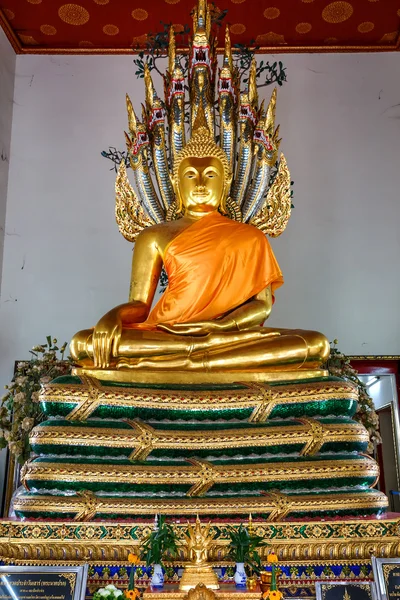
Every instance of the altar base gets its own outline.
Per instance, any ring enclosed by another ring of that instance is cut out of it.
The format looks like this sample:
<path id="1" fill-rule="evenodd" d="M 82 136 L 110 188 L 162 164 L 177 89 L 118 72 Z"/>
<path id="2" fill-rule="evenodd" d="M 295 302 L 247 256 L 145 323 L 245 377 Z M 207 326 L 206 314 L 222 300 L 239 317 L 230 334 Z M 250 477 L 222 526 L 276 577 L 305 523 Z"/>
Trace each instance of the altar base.
<path id="1" fill-rule="evenodd" d="M 72 564 L 87 562 L 91 564 L 128 565 L 128 553 L 138 552 L 146 537 L 153 527 L 153 519 L 146 520 L 77 522 L 72 520 L 0 520 L 0 556 L 5 564 Z M 400 555 L 400 515 L 390 514 L 380 518 L 344 518 L 329 520 L 300 520 L 268 522 L 264 520 L 253 520 L 254 532 L 271 544 L 260 549 L 261 558 L 266 561 L 268 553 L 273 549 L 280 561 L 294 565 L 312 565 L 332 563 L 370 564 L 371 554 L 381 557 L 395 557 Z M 215 533 L 213 546 L 209 554 L 209 560 L 213 567 L 230 564 L 226 558 L 229 542 L 227 531 L 229 525 L 238 527 L 243 519 L 216 519 L 212 521 L 211 533 Z M 178 562 L 183 567 L 185 561 L 189 560 L 183 542 L 187 526 L 186 518 L 173 524 L 182 542 Z"/>
<path id="2" fill-rule="evenodd" d="M 187 592 L 181 590 L 178 584 L 167 584 L 161 589 L 147 588 L 143 595 L 143 600 L 220 600 L 259 600 L 260 596 L 260 590 L 258 586 L 253 590 L 237 589 L 233 584 L 223 583 L 218 590 L 212 591 L 204 586 L 199 586 L 192 588 L 192 592 L 188 594 Z"/>
<path id="3" fill-rule="evenodd" d="M 218 590 L 219 588 L 218 578 L 216 574 L 213 570 L 210 564 L 199 565 L 195 564 L 185 565 L 184 571 L 179 586 L 179 591 L 186 592 L 197 587 L 199 584 L 203 584 L 207 589 Z"/>

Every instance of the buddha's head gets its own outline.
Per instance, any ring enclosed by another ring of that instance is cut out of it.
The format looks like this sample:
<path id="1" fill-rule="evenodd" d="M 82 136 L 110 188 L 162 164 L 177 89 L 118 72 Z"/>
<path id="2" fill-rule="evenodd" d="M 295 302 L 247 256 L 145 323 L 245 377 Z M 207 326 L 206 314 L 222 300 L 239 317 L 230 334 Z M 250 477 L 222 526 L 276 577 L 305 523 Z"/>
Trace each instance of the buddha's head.
<path id="1" fill-rule="evenodd" d="M 225 152 L 216 144 L 213 138 L 205 127 L 200 127 L 194 134 L 189 142 L 176 157 L 172 182 L 174 187 L 179 212 L 186 211 L 211 212 L 221 208 L 225 213 L 225 201 L 230 188 L 232 177 Z"/>

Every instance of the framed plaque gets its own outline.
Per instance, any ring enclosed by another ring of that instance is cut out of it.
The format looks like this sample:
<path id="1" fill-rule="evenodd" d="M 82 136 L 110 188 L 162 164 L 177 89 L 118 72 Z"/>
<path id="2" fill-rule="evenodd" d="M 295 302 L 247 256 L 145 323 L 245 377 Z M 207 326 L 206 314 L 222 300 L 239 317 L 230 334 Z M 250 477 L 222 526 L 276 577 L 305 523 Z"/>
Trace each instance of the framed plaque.
<path id="1" fill-rule="evenodd" d="M 85 600 L 86 585 L 88 566 L 82 566 L 7 566 L 0 567 L 0 600 L 6 600 L 54 600 Z"/>
<path id="2" fill-rule="evenodd" d="M 335 581 L 332 580 L 328 581 L 320 581 L 315 583 L 316 595 L 316 600 L 377 600 L 376 597 L 375 584 L 371 581 L 361 581 L 348 580 Z"/>
<path id="3" fill-rule="evenodd" d="M 380 599 L 385 600 L 400 600 L 400 558 L 378 558 L 372 557 L 372 564 L 375 580 L 377 583 L 377 591 Z"/>

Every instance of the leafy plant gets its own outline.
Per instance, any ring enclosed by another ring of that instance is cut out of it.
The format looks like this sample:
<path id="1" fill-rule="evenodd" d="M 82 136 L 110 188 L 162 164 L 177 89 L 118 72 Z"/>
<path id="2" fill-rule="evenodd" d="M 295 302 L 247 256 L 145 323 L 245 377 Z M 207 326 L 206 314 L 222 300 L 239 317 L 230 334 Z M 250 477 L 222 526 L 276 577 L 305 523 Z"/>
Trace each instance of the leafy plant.
<path id="1" fill-rule="evenodd" d="M 262 537 L 248 532 L 248 529 L 242 524 L 237 528 L 233 527 L 229 527 L 227 531 L 230 538 L 229 551 L 226 557 L 237 563 L 243 563 L 248 566 L 258 575 L 262 569 L 261 559 L 257 550 L 260 547 L 266 546 L 268 542 L 264 541 Z"/>
<path id="2" fill-rule="evenodd" d="M 43 415 L 38 401 L 41 385 L 49 382 L 57 376 L 70 374 L 72 366 L 72 361 L 71 357 L 64 358 L 67 342 L 60 347 L 57 346 L 57 339 L 52 339 L 52 336 L 47 336 L 47 343 L 36 346 L 30 351 L 32 356 L 31 360 L 18 362 L 15 374 L 11 383 L 5 386 L 7 392 L 0 400 L 0 448 L 8 447 L 11 454 L 15 456 L 19 463 L 23 464 L 29 458 L 31 450 L 29 442 L 29 435 L 32 428 L 43 420 Z"/>
<path id="3" fill-rule="evenodd" d="M 331 375 L 343 378 L 354 383 L 358 390 L 359 396 L 357 410 L 354 419 L 363 424 L 369 433 L 370 441 L 368 445 L 367 452 L 372 455 L 374 451 L 374 447 L 382 442 L 379 430 L 379 418 L 375 411 L 373 400 L 369 394 L 366 385 L 359 379 L 357 370 L 352 367 L 348 357 L 338 350 L 337 346 L 338 340 L 335 339 L 331 344 L 331 351 L 326 367 Z"/>
<path id="4" fill-rule="evenodd" d="M 156 519 L 154 530 L 148 535 L 143 544 L 141 552 L 141 558 L 145 561 L 147 566 L 158 564 L 163 565 L 163 560 L 171 558 L 175 558 L 178 552 L 177 543 L 177 536 L 171 525 L 166 522 L 164 516 L 160 516 L 158 520 Z"/>

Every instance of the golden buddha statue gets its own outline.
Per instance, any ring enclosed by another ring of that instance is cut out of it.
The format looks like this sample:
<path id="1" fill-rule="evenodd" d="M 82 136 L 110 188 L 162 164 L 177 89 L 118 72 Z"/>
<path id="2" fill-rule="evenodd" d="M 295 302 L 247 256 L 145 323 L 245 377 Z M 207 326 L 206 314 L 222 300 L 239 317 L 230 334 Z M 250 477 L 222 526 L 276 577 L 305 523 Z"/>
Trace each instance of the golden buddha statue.
<path id="1" fill-rule="evenodd" d="M 310 331 L 277 329 L 262 326 L 271 313 L 276 289 L 283 284 L 283 276 L 265 234 L 280 235 L 290 215 L 290 177 L 283 154 L 276 177 L 265 198 L 279 150 L 278 128 L 274 128 L 276 91 L 272 95 L 267 111 L 257 108 L 256 70 L 253 62 L 247 92 L 241 95 L 238 111 L 237 74 L 233 67 L 228 30 L 226 34 L 224 61 L 219 80 L 220 146 L 215 142 L 212 121 L 215 66 L 210 39 L 210 20 L 207 5 L 200 0 L 195 17 L 195 32 L 189 69 L 189 83 L 192 112 L 192 136 L 185 145 L 182 71 L 176 63 L 173 30 L 170 39 L 170 60 L 166 80 L 166 104 L 169 120 L 170 159 L 167 154 L 163 105 L 155 93 L 149 70 L 145 71 L 146 95 L 145 124 L 139 123 L 128 96 L 127 103 L 130 133 L 125 135 L 139 199 L 126 179 L 125 165 L 121 164 L 117 182 L 117 221 L 126 238 L 135 242 L 132 265 L 129 301 L 112 309 L 100 319 L 94 329 L 77 332 L 71 343 L 71 353 L 79 368 L 100 378 L 130 381 L 220 382 L 253 381 L 314 377 L 322 374 L 321 369 L 329 354 L 329 343 L 321 333 Z M 163 266 L 168 276 L 168 286 L 160 301 L 151 309 Z M 156 194 L 147 163 L 150 145 L 160 195 Z M 237 119 L 240 131 L 240 143 L 234 181 L 236 130 Z"/>
<path id="2" fill-rule="evenodd" d="M 208 562 L 208 555 L 215 536 L 215 532 L 211 532 L 211 521 L 206 526 L 202 527 L 199 516 L 197 514 L 196 521 L 194 528 L 188 521 L 188 533 L 183 535 L 185 540 L 189 557 L 190 563 L 186 564 L 181 579 L 179 587 L 180 591 L 187 591 L 196 587 L 199 583 L 203 583 L 208 589 L 219 589 L 218 577 Z"/>

